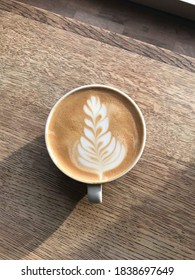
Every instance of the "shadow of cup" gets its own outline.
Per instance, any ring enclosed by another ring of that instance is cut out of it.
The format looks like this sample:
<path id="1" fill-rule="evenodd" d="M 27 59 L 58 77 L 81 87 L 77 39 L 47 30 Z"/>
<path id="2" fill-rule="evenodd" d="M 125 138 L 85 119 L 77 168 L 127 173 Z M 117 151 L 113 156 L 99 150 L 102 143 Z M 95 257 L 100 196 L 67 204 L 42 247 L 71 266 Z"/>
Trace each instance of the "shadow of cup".
<path id="1" fill-rule="evenodd" d="M 66 219 L 79 201 L 86 193 L 86 185 L 71 179 L 58 170 L 51 160 L 46 149 L 45 144 L 44 135 L 37 138 L 33 141 L 27 144 L 2 161 L 1 166 L 2 173 L 1 177 L 3 182 L 0 200 L 1 209 L 0 234 L 0 259 L 19 259 L 31 252 L 53 233 Z"/>

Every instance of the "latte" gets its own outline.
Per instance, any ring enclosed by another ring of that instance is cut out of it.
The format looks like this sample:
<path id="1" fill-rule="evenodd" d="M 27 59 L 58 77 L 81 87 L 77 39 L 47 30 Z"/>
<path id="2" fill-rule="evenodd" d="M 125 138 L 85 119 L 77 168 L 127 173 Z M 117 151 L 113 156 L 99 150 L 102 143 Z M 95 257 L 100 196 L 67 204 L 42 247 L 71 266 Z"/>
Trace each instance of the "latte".
<path id="1" fill-rule="evenodd" d="M 83 88 L 64 96 L 53 108 L 48 119 L 46 130 L 46 141 L 49 153 L 57 166 L 67 175 L 79 181 L 90 183 L 95 183 L 111 181 L 119 177 L 127 172 L 135 162 L 141 152 L 144 139 L 144 129 L 142 120 L 139 112 L 135 105 L 125 96 L 116 91 L 109 88 L 95 87 Z"/>

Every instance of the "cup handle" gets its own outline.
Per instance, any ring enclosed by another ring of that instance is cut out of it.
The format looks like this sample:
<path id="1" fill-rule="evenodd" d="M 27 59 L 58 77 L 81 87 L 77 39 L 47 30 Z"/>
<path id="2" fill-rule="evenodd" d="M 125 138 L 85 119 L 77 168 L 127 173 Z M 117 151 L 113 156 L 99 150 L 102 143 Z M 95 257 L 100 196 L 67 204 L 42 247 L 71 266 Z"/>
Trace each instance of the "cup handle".
<path id="1" fill-rule="evenodd" d="M 88 200 L 92 203 L 102 203 L 102 184 L 89 184 L 88 186 L 87 184 L 88 196 Z"/>

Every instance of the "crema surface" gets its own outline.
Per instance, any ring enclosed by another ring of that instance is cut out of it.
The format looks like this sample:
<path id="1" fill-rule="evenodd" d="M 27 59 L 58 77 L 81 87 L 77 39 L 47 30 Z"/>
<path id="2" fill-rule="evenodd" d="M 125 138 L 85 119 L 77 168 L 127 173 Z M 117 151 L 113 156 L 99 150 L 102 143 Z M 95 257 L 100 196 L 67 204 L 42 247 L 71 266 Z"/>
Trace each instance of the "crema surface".
<path id="1" fill-rule="evenodd" d="M 124 174 L 131 166 L 140 152 L 143 140 L 143 125 L 139 114 L 133 104 L 124 96 L 114 90 L 96 87 L 98 88 L 90 88 L 79 90 L 71 94 L 64 97 L 55 107 L 48 124 L 48 128 L 46 136 L 47 145 L 52 156 L 55 162 L 61 170 L 69 176 L 80 181 L 90 183 L 96 183 L 110 181 Z"/>

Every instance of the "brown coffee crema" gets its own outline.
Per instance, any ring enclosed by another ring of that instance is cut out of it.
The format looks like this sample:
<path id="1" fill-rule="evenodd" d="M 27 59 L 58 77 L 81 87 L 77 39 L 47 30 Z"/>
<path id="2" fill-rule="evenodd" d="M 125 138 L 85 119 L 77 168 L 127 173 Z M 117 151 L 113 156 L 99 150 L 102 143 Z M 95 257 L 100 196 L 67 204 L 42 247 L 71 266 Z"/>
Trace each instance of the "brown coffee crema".
<path id="1" fill-rule="evenodd" d="M 64 97 L 55 107 L 52 115 L 48 123 L 48 128 L 46 136 L 46 140 L 49 151 L 54 161 L 63 172 L 76 180 L 88 183 L 95 183 L 111 181 L 119 177 L 128 171 L 136 159 L 140 152 L 144 137 L 144 127 L 140 115 L 132 103 L 124 96 L 113 90 L 104 88 L 95 87 L 82 89 Z"/>

